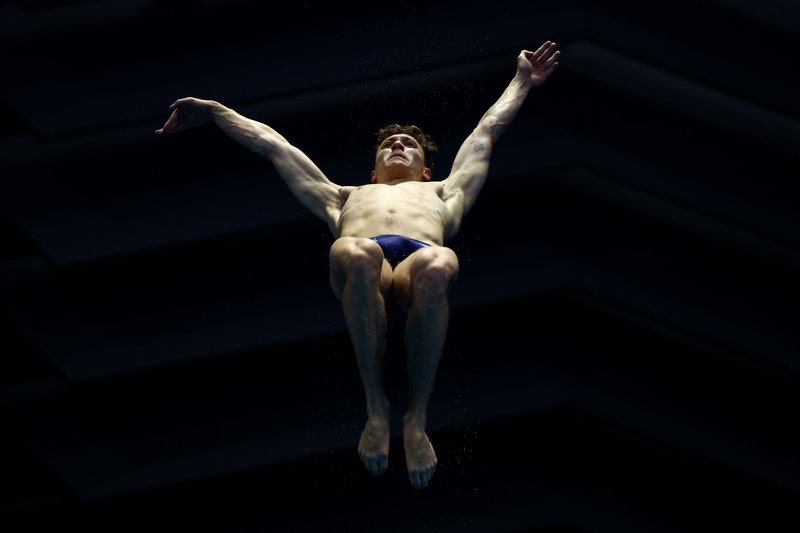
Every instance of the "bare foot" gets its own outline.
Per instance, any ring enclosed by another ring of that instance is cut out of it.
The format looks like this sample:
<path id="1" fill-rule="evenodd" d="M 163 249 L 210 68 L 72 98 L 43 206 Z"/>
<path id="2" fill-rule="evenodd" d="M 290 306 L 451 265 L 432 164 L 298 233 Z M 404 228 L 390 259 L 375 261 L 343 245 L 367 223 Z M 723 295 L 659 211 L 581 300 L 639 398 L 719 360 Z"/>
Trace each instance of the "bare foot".
<path id="1" fill-rule="evenodd" d="M 406 463 L 410 482 L 413 487 L 417 489 L 421 489 L 426 487 L 434 473 L 438 462 L 432 445 L 427 435 L 422 427 L 417 424 L 405 423 L 403 433 L 404 444 Z"/>
<path id="2" fill-rule="evenodd" d="M 374 416 L 369 418 L 361 435 L 358 448 L 358 452 L 367 469 L 374 475 L 378 475 L 384 473 L 388 466 L 388 457 L 390 441 L 390 430 L 389 421 L 385 418 Z"/>

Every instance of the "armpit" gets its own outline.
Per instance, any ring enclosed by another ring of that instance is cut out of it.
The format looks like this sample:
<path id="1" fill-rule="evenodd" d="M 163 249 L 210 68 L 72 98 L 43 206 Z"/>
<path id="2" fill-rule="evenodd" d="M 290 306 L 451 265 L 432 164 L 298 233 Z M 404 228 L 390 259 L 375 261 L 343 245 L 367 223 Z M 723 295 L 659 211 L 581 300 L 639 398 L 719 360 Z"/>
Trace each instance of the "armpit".
<path id="1" fill-rule="evenodd" d="M 345 203 L 348 199 L 350 195 L 357 187 L 353 186 L 342 186 L 339 191 L 339 208 L 341 209 Z"/>

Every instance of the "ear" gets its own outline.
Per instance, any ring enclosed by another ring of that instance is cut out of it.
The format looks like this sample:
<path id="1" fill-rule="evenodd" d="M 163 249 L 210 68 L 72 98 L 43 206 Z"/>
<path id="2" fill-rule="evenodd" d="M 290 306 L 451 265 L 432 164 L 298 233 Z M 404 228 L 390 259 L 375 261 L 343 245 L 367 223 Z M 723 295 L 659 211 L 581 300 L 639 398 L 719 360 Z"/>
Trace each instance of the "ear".
<path id="1" fill-rule="evenodd" d="M 375 170 L 372 170 L 370 174 L 370 182 L 374 184 L 375 183 L 377 182 L 377 175 Z"/>
<path id="2" fill-rule="evenodd" d="M 430 168 L 428 167 L 424 167 L 421 179 L 421 181 L 426 182 L 430 181 L 431 180 L 432 172 Z"/>

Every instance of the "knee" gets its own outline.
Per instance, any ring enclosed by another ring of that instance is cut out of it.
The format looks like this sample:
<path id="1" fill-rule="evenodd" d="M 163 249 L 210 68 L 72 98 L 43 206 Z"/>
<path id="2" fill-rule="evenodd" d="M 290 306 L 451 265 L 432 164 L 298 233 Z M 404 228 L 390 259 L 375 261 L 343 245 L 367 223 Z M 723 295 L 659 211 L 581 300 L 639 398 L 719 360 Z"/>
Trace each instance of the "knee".
<path id="1" fill-rule="evenodd" d="M 427 249 L 418 253 L 426 252 L 415 261 L 412 277 L 415 290 L 419 296 L 439 297 L 446 294 L 457 277 L 459 269 L 458 261 L 454 252 L 448 248 L 438 247 L 434 249 Z"/>
<path id="2" fill-rule="evenodd" d="M 380 275 L 383 262 L 383 253 L 378 244 L 370 239 L 347 237 L 339 238 L 332 246 L 330 255 L 331 267 L 342 271 L 348 279 L 368 281 L 378 280 Z"/>

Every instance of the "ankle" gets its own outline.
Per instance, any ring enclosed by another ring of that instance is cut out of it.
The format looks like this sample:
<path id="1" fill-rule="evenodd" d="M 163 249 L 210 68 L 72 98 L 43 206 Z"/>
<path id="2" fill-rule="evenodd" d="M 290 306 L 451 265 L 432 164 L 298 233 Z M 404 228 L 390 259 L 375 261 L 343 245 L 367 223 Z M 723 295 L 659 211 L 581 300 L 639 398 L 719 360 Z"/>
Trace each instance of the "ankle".
<path id="1" fill-rule="evenodd" d="M 390 411 L 390 403 L 385 398 L 384 400 L 375 404 L 367 406 L 367 414 L 369 419 L 376 418 L 388 421 L 390 418 L 391 409 Z"/>
<path id="2" fill-rule="evenodd" d="M 403 423 L 404 429 L 409 430 L 420 430 L 424 431 L 426 427 L 426 418 L 425 414 L 423 414 L 412 412 L 407 412 L 403 417 Z"/>

